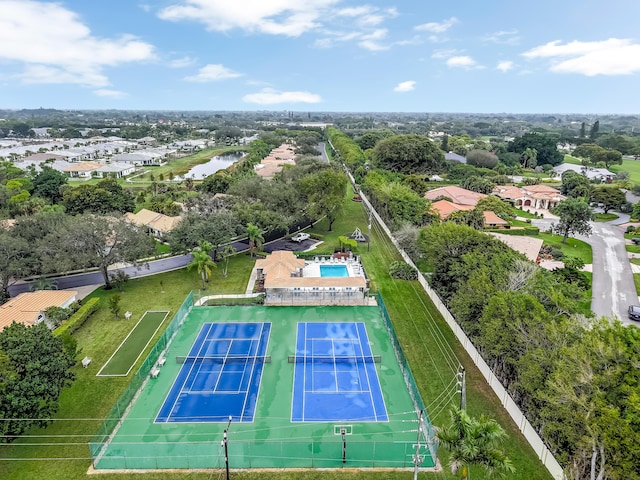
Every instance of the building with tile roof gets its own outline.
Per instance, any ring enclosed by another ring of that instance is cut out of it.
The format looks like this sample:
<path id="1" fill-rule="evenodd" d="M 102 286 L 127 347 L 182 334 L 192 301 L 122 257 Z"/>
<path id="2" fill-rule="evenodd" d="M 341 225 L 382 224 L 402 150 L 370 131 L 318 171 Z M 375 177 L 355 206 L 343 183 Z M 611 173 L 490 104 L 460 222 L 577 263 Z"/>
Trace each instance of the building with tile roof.
<path id="1" fill-rule="evenodd" d="M 47 308 L 54 306 L 66 308 L 76 300 L 77 292 L 69 290 L 43 290 L 34 292 L 26 292 L 18 295 L 0 306 L 0 331 L 13 323 L 21 323 L 28 326 L 31 326 L 41 322 L 45 319 L 45 312 Z"/>
<path id="2" fill-rule="evenodd" d="M 487 195 L 475 192 L 456 186 L 451 185 L 436 188 L 425 193 L 424 197 L 430 200 L 435 200 L 440 197 L 447 197 L 454 203 L 460 205 L 468 205 L 474 207 L 480 199 L 487 197 Z"/>
<path id="3" fill-rule="evenodd" d="M 180 216 L 172 217 L 145 209 L 141 209 L 140 211 L 134 214 L 129 212 L 125 214 L 125 219 L 131 223 L 142 227 L 146 227 L 153 236 L 161 239 L 174 229 L 181 220 Z"/>
<path id="4" fill-rule="evenodd" d="M 547 185 L 538 184 L 540 185 L 533 185 L 520 187 L 499 185 L 494 188 L 492 193 L 505 200 L 509 201 L 518 208 L 525 208 L 542 209 L 547 210 L 557 206 L 560 201 L 567 199 L 558 190 Z"/>
<path id="5" fill-rule="evenodd" d="M 256 274 L 259 288 L 265 292 L 265 304 L 272 305 L 337 305 L 361 305 L 367 301 L 368 284 L 363 268 L 358 259 L 352 256 L 347 259 L 339 259 L 332 257 L 316 257 L 314 261 L 297 258 L 291 251 L 275 251 L 265 258 L 256 260 Z M 333 266 L 340 269 L 346 276 L 323 276 L 323 270 L 324 266 Z"/>

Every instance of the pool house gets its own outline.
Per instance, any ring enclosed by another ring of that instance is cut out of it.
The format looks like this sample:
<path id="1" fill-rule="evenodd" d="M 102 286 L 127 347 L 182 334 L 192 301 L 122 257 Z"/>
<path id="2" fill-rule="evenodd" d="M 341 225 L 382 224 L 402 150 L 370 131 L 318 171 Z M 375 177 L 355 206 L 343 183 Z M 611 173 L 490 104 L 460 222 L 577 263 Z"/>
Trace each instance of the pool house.
<path id="1" fill-rule="evenodd" d="M 257 290 L 265 292 L 265 305 L 368 305 L 368 281 L 358 256 L 348 254 L 332 256 L 318 256 L 307 260 L 297 257 L 291 251 L 275 251 L 263 259 L 256 260 L 256 280 Z"/>

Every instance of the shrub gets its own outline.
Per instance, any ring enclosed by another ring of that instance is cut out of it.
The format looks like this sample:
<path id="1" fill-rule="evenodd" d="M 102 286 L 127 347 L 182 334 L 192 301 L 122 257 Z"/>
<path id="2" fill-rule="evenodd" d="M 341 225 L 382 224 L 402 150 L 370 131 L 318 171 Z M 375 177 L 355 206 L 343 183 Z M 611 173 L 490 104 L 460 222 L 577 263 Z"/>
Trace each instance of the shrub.
<path id="1" fill-rule="evenodd" d="M 322 241 L 324 239 L 323 235 L 315 233 L 310 233 L 310 237 L 316 240 Z"/>
<path id="2" fill-rule="evenodd" d="M 100 300 L 99 298 L 92 298 L 83 305 L 66 321 L 59 327 L 54 330 L 54 334 L 59 337 L 63 336 L 65 333 L 72 334 L 80 328 L 84 324 L 91 314 L 95 312 L 99 308 Z"/>
<path id="3" fill-rule="evenodd" d="M 525 236 L 534 235 L 538 235 L 539 233 L 539 228 L 537 227 L 531 226 L 528 226 L 524 227 L 524 234 Z"/>
<path id="4" fill-rule="evenodd" d="M 415 280 L 419 277 L 416 269 L 415 269 L 405 262 L 400 261 L 396 261 L 391 264 L 389 268 L 390 277 L 394 278 L 408 280 Z"/>
<path id="5" fill-rule="evenodd" d="M 626 232 L 627 234 L 634 233 L 636 232 L 636 228 L 633 226 L 631 225 L 627 227 Z"/>
<path id="6" fill-rule="evenodd" d="M 562 258 L 563 256 L 563 254 L 561 250 L 557 248 L 552 248 L 551 251 L 551 256 L 552 256 L 554 260 L 558 260 Z"/>

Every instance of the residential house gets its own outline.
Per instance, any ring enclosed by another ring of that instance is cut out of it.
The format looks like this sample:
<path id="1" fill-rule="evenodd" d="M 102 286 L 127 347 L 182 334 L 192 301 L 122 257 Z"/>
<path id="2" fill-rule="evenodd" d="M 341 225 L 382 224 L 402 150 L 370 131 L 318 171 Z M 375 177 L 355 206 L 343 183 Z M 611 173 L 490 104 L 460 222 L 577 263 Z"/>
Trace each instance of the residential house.
<path id="1" fill-rule="evenodd" d="M 554 207 L 567 197 L 560 194 L 560 191 L 550 186 L 538 184 L 520 187 L 512 186 L 499 185 L 494 188 L 492 193 L 497 196 L 512 203 L 518 208 L 527 208 L 548 210 Z"/>
<path id="2" fill-rule="evenodd" d="M 283 144 L 278 147 L 273 149 L 268 156 L 262 159 L 261 163 L 254 167 L 257 175 L 264 178 L 271 178 L 283 169 L 285 165 L 295 165 L 295 154 L 293 146 L 287 144 Z"/>
<path id="3" fill-rule="evenodd" d="M 131 174 L 135 172 L 135 166 L 130 164 L 116 162 L 112 163 L 104 164 L 95 171 L 96 176 L 100 178 L 108 177 L 115 178 L 121 178 Z"/>
<path id="4" fill-rule="evenodd" d="M 114 162 L 125 163 L 135 165 L 142 165 L 146 166 L 151 165 L 161 165 L 163 160 L 163 154 L 157 152 L 143 151 L 132 153 L 120 153 L 113 156 L 111 160 Z"/>
<path id="5" fill-rule="evenodd" d="M 40 291 L 23 293 L 11 299 L 7 302 L 0 306 L 0 331 L 13 323 L 21 323 L 28 326 L 32 326 L 45 320 L 45 312 L 47 308 L 54 306 L 65 308 L 69 307 L 75 301 L 78 292 L 69 290 L 42 290 Z"/>
<path id="6" fill-rule="evenodd" d="M 174 229 L 181 220 L 181 217 L 172 217 L 146 209 L 142 209 L 137 214 L 129 213 L 125 213 L 125 219 L 134 224 L 148 229 L 150 234 L 157 238 L 161 239 L 165 237 L 168 233 Z"/>
<path id="7" fill-rule="evenodd" d="M 265 258 L 256 260 L 256 269 L 258 289 L 265 292 L 265 305 L 361 305 L 367 302 L 368 283 L 362 266 L 358 258 L 351 256 L 347 258 L 339 259 L 332 257 L 321 258 L 317 256 L 313 261 L 297 258 L 291 251 L 275 251 Z M 340 270 L 341 276 L 329 276 L 329 270 Z"/>
<path id="8" fill-rule="evenodd" d="M 153 147 L 157 146 L 157 142 L 158 143 L 156 138 L 150 136 L 146 136 L 137 140 L 137 143 L 142 146 L 149 147 Z"/>
<path id="9" fill-rule="evenodd" d="M 441 197 L 445 197 L 451 199 L 452 202 L 458 205 L 469 205 L 474 207 L 480 199 L 487 197 L 487 195 L 475 192 L 456 186 L 443 186 L 445 187 L 440 187 L 430 190 L 425 193 L 424 197 L 430 200 L 435 200 Z"/>
<path id="10" fill-rule="evenodd" d="M 67 173 L 71 178 L 78 179 L 87 180 L 91 179 L 96 171 L 100 168 L 104 166 L 104 164 L 96 162 L 86 161 L 82 161 L 84 162 L 79 162 L 68 167 L 64 168 L 63 172 Z"/>
<path id="11" fill-rule="evenodd" d="M 456 211 L 467 211 L 472 210 L 476 207 L 469 205 L 461 205 L 442 199 L 431 204 L 431 210 L 438 214 L 443 221 Z M 508 221 L 504 220 L 491 211 L 483 211 L 484 220 L 483 224 L 484 228 L 505 228 L 509 226 Z"/>
<path id="12" fill-rule="evenodd" d="M 598 180 L 602 182 L 610 183 L 615 178 L 615 173 L 612 172 L 605 168 L 595 168 L 572 164 L 565 163 L 553 167 L 553 169 L 557 175 L 561 177 L 563 173 L 570 170 L 585 176 L 590 180 Z"/>

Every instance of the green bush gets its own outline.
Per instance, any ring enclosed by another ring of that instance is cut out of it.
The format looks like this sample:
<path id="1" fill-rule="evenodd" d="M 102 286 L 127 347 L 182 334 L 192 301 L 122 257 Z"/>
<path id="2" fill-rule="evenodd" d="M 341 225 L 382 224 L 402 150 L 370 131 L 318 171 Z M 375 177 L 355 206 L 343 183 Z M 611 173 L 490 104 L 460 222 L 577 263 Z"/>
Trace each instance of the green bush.
<path id="1" fill-rule="evenodd" d="M 634 233 L 637 231 L 635 227 L 631 225 L 627 227 L 626 232 L 627 234 Z"/>
<path id="2" fill-rule="evenodd" d="M 99 298 L 93 298 L 89 300 L 75 313 L 59 327 L 54 330 L 54 334 L 59 337 L 62 337 L 65 333 L 72 334 L 80 328 L 84 324 L 91 314 L 95 312 L 99 308 L 100 300 Z"/>
<path id="3" fill-rule="evenodd" d="M 556 248 L 552 248 L 551 252 L 551 256 L 552 256 L 554 260 L 559 260 L 563 257 L 563 253 L 560 249 Z"/>
<path id="4" fill-rule="evenodd" d="M 538 235 L 539 233 L 539 228 L 537 227 L 529 226 L 525 226 L 524 229 L 524 235 L 527 236 L 534 235 Z"/>
<path id="5" fill-rule="evenodd" d="M 400 261 L 396 261 L 391 264 L 389 268 L 390 277 L 394 278 L 408 280 L 415 280 L 419 277 L 416 269 L 415 269 L 405 262 Z"/>
<path id="6" fill-rule="evenodd" d="M 312 233 L 308 232 L 310 233 L 310 237 L 316 240 L 322 241 L 324 239 L 323 235 L 315 233 Z"/>

